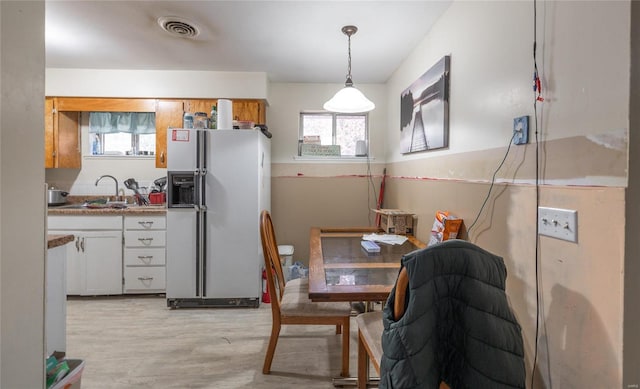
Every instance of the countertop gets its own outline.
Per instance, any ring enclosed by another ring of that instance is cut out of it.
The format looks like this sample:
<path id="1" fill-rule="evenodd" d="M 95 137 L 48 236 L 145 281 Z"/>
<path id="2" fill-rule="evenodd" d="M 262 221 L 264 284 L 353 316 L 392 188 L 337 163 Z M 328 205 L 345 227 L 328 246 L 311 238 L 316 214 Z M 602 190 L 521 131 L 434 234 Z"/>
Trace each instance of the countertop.
<path id="1" fill-rule="evenodd" d="M 109 198 L 109 196 L 101 195 L 102 196 L 86 195 L 67 195 L 67 204 L 56 206 L 48 206 L 48 215 L 83 215 L 87 216 L 96 215 L 166 215 L 166 204 L 141 206 L 134 204 L 133 196 L 126 196 L 127 203 L 126 208 L 114 208 L 106 206 L 106 204 L 94 204 L 94 207 L 81 207 L 83 203 L 95 201 L 99 199 L 104 200 Z"/>
<path id="2" fill-rule="evenodd" d="M 70 208 L 51 206 L 48 207 L 48 215 L 83 215 L 87 216 L 96 215 L 166 215 L 166 209 L 165 205 L 155 205 L 143 206 L 131 205 L 126 208 L 111 208 L 107 207 L 103 208 Z"/>
<path id="3" fill-rule="evenodd" d="M 68 243 L 73 241 L 75 237 L 73 236 L 75 235 L 58 235 L 48 234 L 47 237 L 47 248 L 50 249 L 61 246 Z"/>

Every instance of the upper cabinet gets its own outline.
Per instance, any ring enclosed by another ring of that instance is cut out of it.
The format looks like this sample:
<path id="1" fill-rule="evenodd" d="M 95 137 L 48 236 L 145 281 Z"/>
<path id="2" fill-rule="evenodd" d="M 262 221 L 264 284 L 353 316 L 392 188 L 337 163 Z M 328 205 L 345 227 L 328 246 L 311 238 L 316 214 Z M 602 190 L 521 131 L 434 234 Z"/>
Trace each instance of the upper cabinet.
<path id="1" fill-rule="evenodd" d="M 46 97 L 45 102 L 45 168 L 81 168 L 81 145 L 80 112 L 156 112 L 156 157 L 155 166 L 159 168 L 167 168 L 167 128 L 172 127 L 183 127 L 183 113 L 188 112 L 204 112 L 210 114 L 212 106 L 217 105 L 217 99 L 149 99 L 127 98 L 95 98 L 73 97 Z M 257 124 L 266 124 L 266 104 L 264 100 L 256 99 L 233 99 L 233 120 L 251 121 Z"/>
<path id="2" fill-rule="evenodd" d="M 265 102 L 262 100 L 232 100 L 233 108 L 233 120 L 247 121 L 251 121 L 257 124 L 266 124 L 266 115 Z"/>
<path id="3" fill-rule="evenodd" d="M 182 100 L 176 101 L 162 100 L 158 100 L 156 108 L 156 162 L 155 164 L 157 168 L 167 168 L 167 129 L 170 127 L 182 127 L 184 109 Z"/>
<path id="4" fill-rule="evenodd" d="M 257 124 L 266 124 L 266 104 L 264 100 L 254 99 L 232 99 L 232 116 L 233 120 L 251 121 Z M 217 105 L 217 99 L 190 99 L 185 101 L 184 108 L 184 112 L 188 112 L 192 113 L 199 112 L 210 114 L 212 106 Z"/>
<path id="5" fill-rule="evenodd" d="M 80 131 L 79 119 L 80 113 L 76 111 L 60 111 L 58 107 L 58 99 L 54 98 L 45 98 L 45 168 L 81 168 L 81 154 Z"/>

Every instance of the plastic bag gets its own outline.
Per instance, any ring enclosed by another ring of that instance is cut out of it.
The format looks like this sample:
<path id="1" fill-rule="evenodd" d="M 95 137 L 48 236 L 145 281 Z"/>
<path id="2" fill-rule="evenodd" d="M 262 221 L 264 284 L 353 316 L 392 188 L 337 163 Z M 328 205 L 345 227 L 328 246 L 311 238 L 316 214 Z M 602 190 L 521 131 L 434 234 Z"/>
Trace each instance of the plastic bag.
<path id="1" fill-rule="evenodd" d="M 434 223 L 432 228 L 430 240 L 428 246 L 451 239 L 456 239 L 463 221 L 463 219 L 460 219 L 446 211 L 437 211 L 435 217 Z"/>
<path id="2" fill-rule="evenodd" d="M 297 261 L 293 263 L 289 268 L 290 279 L 304 278 L 308 278 L 308 268 L 305 267 L 301 262 Z"/>

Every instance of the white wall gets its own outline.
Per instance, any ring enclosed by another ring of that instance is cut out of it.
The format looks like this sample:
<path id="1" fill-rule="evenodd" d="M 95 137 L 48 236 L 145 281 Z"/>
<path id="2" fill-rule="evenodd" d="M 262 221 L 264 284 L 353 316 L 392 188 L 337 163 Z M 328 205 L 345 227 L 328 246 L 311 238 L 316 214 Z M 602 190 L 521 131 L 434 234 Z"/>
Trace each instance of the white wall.
<path id="1" fill-rule="evenodd" d="M 321 111 L 324 103 L 328 100 L 340 89 L 345 86 L 341 84 L 310 84 L 288 83 L 271 83 L 268 100 L 270 105 L 267 111 L 267 121 L 270 131 L 274 136 L 272 144 L 272 163 L 304 163 L 304 161 L 294 161 L 293 157 L 297 155 L 298 145 L 299 113 L 303 111 Z M 371 156 L 382 162 L 385 154 L 386 110 L 387 103 L 384 84 L 360 84 L 355 86 L 362 91 L 367 97 L 375 103 L 378 108 L 369 113 L 369 131 Z"/>
<path id="2" fill-rule="evenodd" d="M 14 389 L 44 388 L 44 280 L 45 258 L 45 222 L 44 161 L 43 155 L 44 139 L 44 46 L 44 24 L 45 6 L 43 1 L 0 1 L 0 31 L 2 54 L 0 61 L 0 88 L 2 98 L 0 108 L 0 215 L 1 219 L 0 226 L 0 387 Z"/>
<path id="3" fill-rule="evenodd" d="M 388 128 L 398 129 L 400 93 L 443 56 L 451 54 L 450 125 L 450 148 L 404 156 L 399 151 L 400 130 L 388 130 L 388 151 L 386 158 L 390 162 L 439 157 L 443 155 L 506 147 L 512 135 L 512 121 L 514 117 L 529 115 L 533 129 L 533 8 L 530 2 L 455 1 L 438 21 L 431 31 L 388 81 Z M 587 136 L 591 142 L 626 151 L 628 124 L 628 88 L 623 87 L 629 84 L 629 3 L 625 1 L 550 1 L 538 3 L 538 66 L 542 79 L 545 102 L 541 105 L 542 140 Z M 600 177 L 590 177 L 580 183 L 590 185 L 611 185 L 611 181 Z M 448 177 L 478 179 L 483 177 L 459 177 L 452 168 Z M 571 176 L 554 184 L 574 184 Z M 576 164 L 575 159 L 567 158 L 566 164 Z M 615 185 L 626 184 L 617 179 Z"/>
<path id="4" fill-rule="evenodd" d="M 540 345 L 533 387 L 602 388 L 638 387 L 638 380 L 623 382 L 623 351 L 638 344 L 623 343 L 624 301 L 638 296 L 624 296 L 625 263 L 637 258 L 625 258 L 625 202 L 638 202 L 626 197 L 629 123 L 630 37 L 630 1 L 544 1 L 538 3 L 538 67 L 541 72 L 545 102 L 538 105 L 541 137 L 539 170 L 543 184 L 538 192 L 531 183 L 536 173 L 536 144 L 514 147 L 497 178 L 510 184 L 497 186 L 469 240 L 504 257 L 508 269 L 507 292 L 523 331 L 527 372 L 530 378 L 536 341 Z M 525 114 L 533 118 L 533 11 L 532 2 L 455 1 L 420 44 L 392 76 L 388 84 L 388 127 L 399 121 L 399 93 L 444 55 L 451 55 L 450 148 L 401 156 L 399 131 L 389 131 L 387 160 L 394 175 L 387 183 L 395 207 L 432 215 L 435 209 L 449 209 L 470 223 L 479 211 L 489 185 L 477 185 L 477 181 L 488 183 L 503 156 L 512 134 L 512 119 Z M 578 210 L 578 243 L 536 236 L 536 201 L 539 205 Z M 540 288 L 540 334 L 536 340 L 537 284 Z M 419 176 L 421 180 L 404 180 L 408 176 Z"/>
<path id="5" fill-rule="evenodd" d="M 65 69 L 47 68 L 46 73 L 46 88 L 45 92 L 47 96 L 104 97 L 139 97 L 162 98 L 246 98 L 265 99 L 267 95 L 267 88 L 268 84 L 266 74 L 259 72 L 229 72 L 195 71 L 137 70 L 79 69 Z"/>

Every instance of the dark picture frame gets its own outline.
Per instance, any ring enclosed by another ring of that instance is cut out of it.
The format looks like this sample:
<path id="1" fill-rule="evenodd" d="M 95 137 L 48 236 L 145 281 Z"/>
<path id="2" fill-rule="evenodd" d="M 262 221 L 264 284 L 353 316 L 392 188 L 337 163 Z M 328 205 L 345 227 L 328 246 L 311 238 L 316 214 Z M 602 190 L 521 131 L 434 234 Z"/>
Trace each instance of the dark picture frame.
<path id="1" fill-rule="evenodd" d="M 401 107 L 400 119 L 401 139 L 400 143 L 401 153 L 405 154 L 449 147 L 449 89 L 450 67 L 450 56 L 444 56 L 421 76 L 402 92 L 400 102 Z"/>

